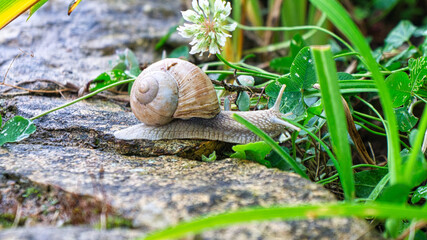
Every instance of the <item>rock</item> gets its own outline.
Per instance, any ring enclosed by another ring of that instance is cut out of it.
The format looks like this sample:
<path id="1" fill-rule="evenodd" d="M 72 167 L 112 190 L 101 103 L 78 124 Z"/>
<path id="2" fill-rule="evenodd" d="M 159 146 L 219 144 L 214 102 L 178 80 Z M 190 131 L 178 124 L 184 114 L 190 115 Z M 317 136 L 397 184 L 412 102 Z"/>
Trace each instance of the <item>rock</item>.
<path id="1" fill-rule="evenodd" d="M 26 22 L 26 16 L 20 16 L 0 31 L 0 71 L 2 80 L 14 57 L 18 56 L 9 70 L 6 79 L 6 83 L 12 84 L 35 79 L 47 79 L 54 80 L 64 83 L 68 82 L 81 86 L 101 73 L 110 69 L 109 62 L 116 58 L 115 51 L 131 48 L 142 63 L 149 63 L 159 58 L 155 54 L 154 47 L 158 40 L 167 33 L 170 27 L 176 25 L 181 18 L 180 9 L 180 1 L 168 0 L 151 1 L 147 0 L 121 1 L 82 1 L 71 15 L 67 15 L 68 4 L 58 0 L 50 0 L 41 8 Z M 182 38 L 173 37 L 173 41 L 176 45 L 184 43 Z M 5 88 L 0 85 L 0 91 Z"/>
<path id="2" fill-rule="evenodd" d="M 35 227 L 31 228 L 10 229 L 0 232 L 0 239 L 7 240 L 44 240 L 48 239 L 63 240 L 69 239 L 88 240 L 102 239 L 109 240 L 117 240 L 134 239 L 140 235 L 139 231 L 131 230 L 123 230 L 119 229 L 109 230 L 100 231 L 89 227 L 66 227 L 62 228 L 48 227 Z"/>
<path id="3" fill-rule="evenodd" d="M 266 206 L 335 201 L 333 196 L 324 189 L 294 174 L 266 168 L 256 163 L 232 159 L 207 163 L 170 156 L 147 158 L 132 156 L 124 156 L 120 154 L 76 147 L 65 147 L 31 144 L 7 144 L 0 152 L 0 170 L 5 177 L 12 175 L 26 179 L 34 184 L 42 184 L 46 186 L 54 186 L 78 196 L 91 196 L 105 202 L 114 209 L 115 213 L 126 219 L 132 219 L 132 225 L 146 233 L 208 214 L 213 214 L 253 206 Z M 326 220 L 310 220 L 299 222 L 271 222 L 260 224 L 252 224 L 236 227 L 231 227 L 226 230 L 217 230 L 213 233 L 206 233 L 206 238 L 218 239 L 214 236 L 230 236 L 235 233 L 241 235 L 246 239 L 256 239 L 262 236 L 292 236 L 295 240 L 302 237 L 313 238 L 332 236 L 348 238 L 356 236 L 364 237 L 369 228 L 362 220 L 350 219 L 330 219 Z"/>
<path id="4" fill-rule="evenodd" d="M 135 116 L 126 108 L 120 106 L 114 103 L 97 99 L 86 100 L 54 112 L 34 121 L 37 127 L 37 131 L 24 141 L 27 143 L 40 144 L 47 144 L 59 146 L 79 146 L 117 152 L 128 155 L 152 156 L 167 155 L 175 155 L 193 159 L 201 159 L 201 155 L 208 155 L 214 151 L 219 151 L 231 145 L 226 143 L 215 141 L 191 140 L 162 140 L 158 141 L 138 140 L 127 141 L 114 139 L 113 133 L 118 130 L 139 123 Z M 19 96 L 4 101 L 4 108 L 14 112 L 11 114 L 5 113 L 5 115 L 19 115 L 30 118 L 71 101 L 62 99 L 36 96 Z M 224 157 L 224 154 L 218 153 L 219 157 Z"/>
<path id="5" fill-rule="evenodd" d="M 174 25 L 181 19 L 180 2 L 169 0 L 152 1 L 146 0 L 124 1 L 100 1 L 82 2 L 70 16 L 66 15 L 67 7 L 63 1 L 51 0 L 36 12 L 27 23 L 22 15 L 0 31 L 0 72 L 7 72 L 6 83 L 15 84 L 38 79 L 48 79 L 77 86 L 81 86 L 101 73 L 110 69 L 108 62 L 116 58 L 115 51 L 126 48 L 132 48 L 141 62 L 150 62 L 154 60 L 154 44 Z M 216 150 L 222 149 L 225 144 L 213 141 L 158 141 L 154 142 L 141 140 L 129 141 L 116 141 L 111 133 L 117 130 L 137 123 L 136 118 L 124 108 L 112 103 L 94 100 L 72 106 L 35 121 L 38 131 L 27 142 L 68 146 L 81 146 L 109 150 L 115 150 L 123 154 L 133 154 L 145 156 L 176 155 L 199 160 L 202 155 L 207 155 Z M 71 100 L 55 99 L 34 96 L 26 97 L 0 100 L 0 113 L 6 119 L 18 114 L 29 118 Z M 41 88 L 36 83 L 27 88 L 34 89 Z M 171 42 L 180 43 L 176 36 Z M 0 85 L 0 92 L 7 87 Z M 19 53 L 11 68 L 10 64 Z"/>

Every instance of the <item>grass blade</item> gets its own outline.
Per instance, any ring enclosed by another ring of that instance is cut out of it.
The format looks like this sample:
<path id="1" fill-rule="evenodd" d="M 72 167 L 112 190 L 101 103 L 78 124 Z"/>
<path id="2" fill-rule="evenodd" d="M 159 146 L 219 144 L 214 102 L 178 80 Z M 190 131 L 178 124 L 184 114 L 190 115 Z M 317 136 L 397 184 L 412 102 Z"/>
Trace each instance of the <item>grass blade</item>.
<path id="1" fill-rule="evenodd" d="M 401 165 L 400 148 L 398 131 L 396 118 L 391 103 L 392 103 L 390 94 L 384 81 L 384 78 L 379 69 L 375 60 L 372 55 L 371 50 L 365 39 L 357 27 L 343 7 L 335 0 L 310 0 L 316 7 L 327 15 L 330 20 L 351 42 L 361 54 L 361 59 L 370 71 L 378 89 L 379 94 L 383 110 L 388 124 L 386 125 L 388 148 L 388 157 L 390 176 L 390 181 L 392 184 L 404 182 L 404 177 L 401 173 L 400 169 Z"/>
<path id="2" fill-rule="evenodd" d="M 35 4 L 41 0 L 0 0 L 0 29 L 1 29 L 31 7 Z"/>
<path id="3" fill-rule="evenodd" d="M 33 14 L 49 0 L 41 0 L 30 8 L 29 17 L 28 15 L 27 22 Z"/>
<path id="4" fill-rule="evenodd" d="M 355 190 L 353 172 L 351 167 L 352 165 L 352 160 L 349 142 L 348 139 L 348 132 L 346 123 L 346 119 L 340 93 L 339 89 L 337 73 L 330 46 L 314 46 L 312 49 L 312 53 L 315 64 L 316 73 L 320 83 L 320 88 L 322 99 L 324 105 L 328 127 L 334 152 L 339 162 L 340 173 L 340 180 L 344 191 L 345 199 L 349 201 L 353 200 L 355 195 Z"/>
<path id="5" fill-rule="evenodd" d="M 309 130 L 302 125 L 292 120 L 283 118 L 283 120 L 284 120 L 292 124 L 293 125 L 298 127 L 303 130 L 310 136 L 315 140 L 322 146 L 324 150 L 332 161 L 336 167 L 337 172 L 340 173 L 341 171 L 340 167 L 337 160 L 333 154 L 330 150 L 328 146 L 319 138 Z"/>
<path id="6" fill-rule="evenodd" d="M 269 145 L 273 148 L 274 151 L 280 156 L 289 164 L 290 164 L 295 171 L 297 173 L 301 176 L 308 179 L 308 177 L 304 171 L 299 167 L 291 156 L 287 153 L 269 136 L 261 130 L 251 123 L 239 115 L 237 114 L 232 114 L 233 119 L 242 124 L 262 139 Z"/>
<path id="7" fill-rule="evenodd" d="M 423 113 L 421 119 L 418 126 L 418 131 L 414 144 L 413 144 L 409 158 L 408 158 L 406 166 L 404 170 L 404 176 L 408 176 L 406 180 L 408 185 L 412 187 L 412 181 L 411 176 L 413 176 L 414 169 L 416 165 L 417 157 L 421 152 L 421 147 L 423 143 L 424 137 L 426 133 L 427 125 L 427 105 L 425 105 Z"/>
<path id="8" fill-rule="evenodd" d="M 107 90 L 111 88 L 122 84 L 129 83 L 133 82 L 135 79 L 126 79 L 128 80 L 124 80 L 113 83 L 109 85 L 96 90 L 88 94 L 69 102 L 57 107 L 53 108 L 42 113 L 34 117 L 30 118 L 31 121 L 33 121 L 50 113 L 64 108 L 86 99 L 95 95 L 103 91 Z"/>
<path id="9" fill-rule="evenodd" d="M 181 223 L 175 226 L 155 233 L 140 239 L 151 240 L 178 238 L 190 234 L 200 233 L 205 230 L 218 228 L 229 225 L 254 221 L 261 221 L 281 219 L 284 220 L 307 219 L 344 216 L 370 217 L 385 218 L 401 218 L 427 220 L 427 208 L 413 207 L 383 203 L 381 204 L 376 203 L 358 204 L 344 203 L 346 204 L 335 203 L 329 204 L 276 207 L 246 209 L 201 218 L 188 222 Z"/>

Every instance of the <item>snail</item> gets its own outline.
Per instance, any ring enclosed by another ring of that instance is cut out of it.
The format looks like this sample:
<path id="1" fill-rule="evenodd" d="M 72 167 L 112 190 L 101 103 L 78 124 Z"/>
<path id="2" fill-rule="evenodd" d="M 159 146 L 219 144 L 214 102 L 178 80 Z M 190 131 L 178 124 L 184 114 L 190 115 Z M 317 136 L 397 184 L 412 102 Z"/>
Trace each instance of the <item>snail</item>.
<path id="1" fill-rule="evenodd" d="M 233 143 L 246 143 L 258 141 L 261 139 L 231 117 L 235 112 L 252 123 L 272 137 L 277 137 L 284 131 L 284 127 L 299 129 L 281 119 L 285 114 L 279 112 L 280 102 L 285 86 L 283 86 L 273 108 L 265 110 L 241 112 L 231 111 L 221 111 L 215 89 L 209 78 L 200 68 L 189 62 L 179 59 L 164 59 L 149 66 L 136 79 L 131 89 L 130 100 L 132 112 L 142 123 L 118 131 L 114 134 L 116 138 L 125 140 L 140 139 L 152 140 L 171 139 L 197 139 L 216 140 Z"/>

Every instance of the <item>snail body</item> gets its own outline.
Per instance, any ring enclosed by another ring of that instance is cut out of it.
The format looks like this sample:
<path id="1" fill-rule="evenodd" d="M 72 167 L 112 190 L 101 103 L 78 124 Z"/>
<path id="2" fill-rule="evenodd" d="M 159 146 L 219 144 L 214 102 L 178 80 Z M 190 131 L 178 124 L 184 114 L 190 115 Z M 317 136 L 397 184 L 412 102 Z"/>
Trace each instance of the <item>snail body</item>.
<path id="1" fill-rule="evenodd" d="M 228 111 L 221 111 L 215 90 L 208 76 L 198 67 L 188 62 L 178 59 L 166 59 L 153 64 L 142 72 L 135 81 L 131 91 L 131 107 L 134 114 L 142 123 L 116 132 L 115 137 L 119 139 L 129 140 L 136 139 L 156 140 L 167 139 L 197 139 L 216 140 L 234 143 L 245 143 L 259 141 L 259 137 L 254 134 L 244 126 L 234 120 L 231 115 L 236 113 L 252 123 L 272 137 L 280 135 L 284 131 L 284 127 L 294 127 L 280 119 L 284 114 L 280 113 L 279 108 L 284 85 L 273 108 L 266 110 L 242 112 Z M 165 84 L 161 81 L 170 81 Z M 170 89 L 160 89 L 166 87 Z"/>

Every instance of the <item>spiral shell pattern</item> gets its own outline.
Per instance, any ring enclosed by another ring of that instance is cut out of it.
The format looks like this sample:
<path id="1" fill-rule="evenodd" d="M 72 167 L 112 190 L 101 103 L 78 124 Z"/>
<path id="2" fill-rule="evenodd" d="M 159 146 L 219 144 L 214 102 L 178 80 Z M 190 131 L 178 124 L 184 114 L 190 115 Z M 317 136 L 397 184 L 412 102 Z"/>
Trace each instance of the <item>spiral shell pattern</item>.
<path id="1" fill-rule="evenodd" d="M 151 65 L 142 72 L 135 81 L 132 88 L 130 100 L 133 113 L 139 120 L 147 125 L 157 126 L 166 124 L 176 118 L 183 119 L 187 119 L 195 117 L 202 118 L 214 118 L 220 111 L 217 95 L 209 78 L 200 68 L 189 62 L 179 59 L 165 59 Z"/>

